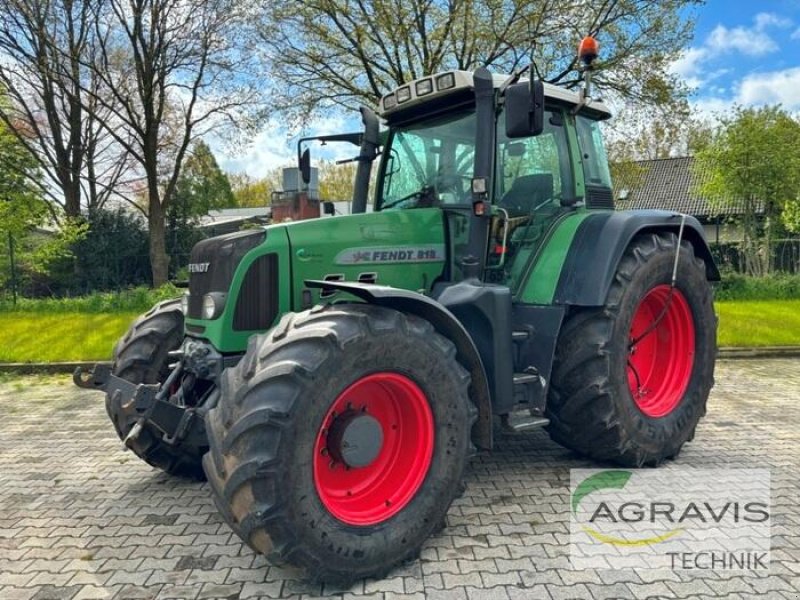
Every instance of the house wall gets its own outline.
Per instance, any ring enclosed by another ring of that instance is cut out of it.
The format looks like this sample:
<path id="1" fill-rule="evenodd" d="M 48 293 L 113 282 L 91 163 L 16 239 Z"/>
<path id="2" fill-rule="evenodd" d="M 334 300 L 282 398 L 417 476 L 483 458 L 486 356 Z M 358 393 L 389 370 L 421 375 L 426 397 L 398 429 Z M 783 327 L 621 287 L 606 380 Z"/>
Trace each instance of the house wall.
<path id="1" fill-rule="evenodd" d="M 703 224 L 706 236 L 709 243 L 726 243 L 739 242 L 744 239 L 743 228 L 739 224 L 707 222 Z"/>

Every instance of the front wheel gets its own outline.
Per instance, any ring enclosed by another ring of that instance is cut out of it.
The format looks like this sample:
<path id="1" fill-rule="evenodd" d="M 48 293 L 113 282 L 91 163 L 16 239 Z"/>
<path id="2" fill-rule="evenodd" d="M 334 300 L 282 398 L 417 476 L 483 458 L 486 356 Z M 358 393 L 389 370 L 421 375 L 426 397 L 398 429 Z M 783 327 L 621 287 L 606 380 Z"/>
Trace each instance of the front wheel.
<path id="1" fill-rule="evenodd" d="M 113 374 L 134 384 L 152 384 L 163 383 L 169 375 L 170 352 L 179 349 L 184 338 L 184 316 L 180 307 L 180 300 L 175 299 L 159 303 L 135 321 L 127 333 L 117 344 L 114 350 L 112 368 Z M 177 446 L 166 444 L 160 432 L 146 425 L 141 432 L 132 442 L 130 448 L 140 458 L 152 466 L 171 474 L 196 479 L 204 478 L 201 459 L 208 448 L 204 445 L 195 446 L 185 443 Z M 106 394 L 106 410 L 120 439 L 124 440 L 141 416 L 140 412 L 128 402 Z"/>
<path id="2" fill-rule="evenodd" d="M 699 419 L 705 414 L 707 400 L 712 386 L 716 352 L 716 322 L 710 285 L 706 278 L 705 265 L 694 253 L 691 244 L 682 241 L 680 249 L 675 234 L 645 234 L 635 238 L 621 260 L 604 307 L 573 312 L 562 329 L 557 348 L 548 403 L 549 432 L 554 441 L 588 456 L 632 466 L 653 465 L 677 455 L 684 443 L 692 439 Z M 671 285 L 676 251 L 679 255 L 676 286 Z"/>
<path id="3" fill-rule="evenodd" d="M 357 304 L 320 307 L 298 314 L 287 314 L 271 332 L 253 338 L 241 363 L 223 374 L 219 404 L 206 416 L 211 449 L 203 462 L 217 505 L 229 524 L 244 541 L 276 563 L 286 562 L 305 569 L 313 579 L 345 582 L 364 577 L 381 577 L 397 564 L 416 556 L 422 544 L 441 522 L 461 486 L 462 475 L 471 449 L 470 431 L 477 414 L 468 396 L 469 375 L 457 360 L 454 345 L 434 331 L 429 322 L 388 308 Z"/>

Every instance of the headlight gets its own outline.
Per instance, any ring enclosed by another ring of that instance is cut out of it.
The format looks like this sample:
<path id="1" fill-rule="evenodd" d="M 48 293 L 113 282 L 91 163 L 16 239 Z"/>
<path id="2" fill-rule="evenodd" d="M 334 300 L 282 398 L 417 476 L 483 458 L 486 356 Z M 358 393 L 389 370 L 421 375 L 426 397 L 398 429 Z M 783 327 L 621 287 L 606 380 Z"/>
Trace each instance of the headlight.
<path id="1" fill-rule="evenodd" d="M 183 314 L 187 316 L 189 309 L 189 292 L 183 294 L 180 301 L 180 307 Z"/>
<path id="2" fill-rule="evenodd" d="M 226 294 L 217 292 L 213 292 L 205 295 L 203 298 L 202 313 L 202 317 L 207 320 L 211 320 L 217 318 L 222 313 L 225 302 Z"/>
<path id="3" fill-rule="evenodd" d="M 438 90 L 442 90 L 449 89 L 455 87 L 455 77 L 453 73 L 448 73 L 441 75 L 436 78 L 436 85 Z"/>
<path id="4" fill-rule="evenodd" d="M 389 110 L 397 106 L 397 101 L 394 93 L 385 96 L 383 100 L 384 110 Z"/>
<path id="5" fill-rule="evenodd" d="M 403 103 L 411 99 L 411 91 L 410 87 L 406 86 L 401 88 L 397 90 L 396 94 L 397 102 L 399 103 Z"/>
<path id="6" fill-rule="evenodd" d="M 426 79 L 416 82 L 415 87 L 417 96 L 421 96 L 426 95 L 433 92 L 433 81 L 430 79 Z"/>

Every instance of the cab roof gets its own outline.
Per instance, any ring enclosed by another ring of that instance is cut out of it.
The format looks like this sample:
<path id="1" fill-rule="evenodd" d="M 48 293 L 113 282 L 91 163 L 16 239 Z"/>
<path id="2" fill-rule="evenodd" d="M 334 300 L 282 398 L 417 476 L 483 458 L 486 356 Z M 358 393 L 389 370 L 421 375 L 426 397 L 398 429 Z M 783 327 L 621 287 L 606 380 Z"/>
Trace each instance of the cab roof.
<path id="1" fill-rule="evenodd" d="M 407 114 L 415 107 L 423 107 L 436 98 L 441 104 L 442 99 L 451 95 L 463 96 L 464 92 L 474 89 L 473 73 L 469 71 L 454 70 L 439 73 L 414 80 L 399 87 L 382 97 L 379 104 L 379 115 L 387 120 L 392 120 L 392 115 Z M 580 99 L 579 94 L 556 85 L 544 83 L 545 99 L 573 107 L 578 106 Z M 611 117 L 611 112 L 601 100 L 590 99 L 580 111 L 595 119 L 603 120 Z M 498 88 L 508 79 L 509 75 L 492 74 L 494 87 Z M 527 82 L 528 78 L 521 78 L 519 82 Z"/>

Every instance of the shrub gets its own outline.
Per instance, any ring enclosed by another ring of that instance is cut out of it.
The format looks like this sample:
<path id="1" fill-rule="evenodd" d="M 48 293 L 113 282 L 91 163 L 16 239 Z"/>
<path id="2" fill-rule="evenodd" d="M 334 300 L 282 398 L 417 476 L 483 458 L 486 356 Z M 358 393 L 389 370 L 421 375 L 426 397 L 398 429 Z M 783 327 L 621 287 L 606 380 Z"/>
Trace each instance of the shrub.
<path id="1" fill-rule="evenodd" d="M 0 311 L 34 312 L 46 314 L 69 313 L 75 312 L 92 314 L 105 313 L 117 313 L 144 312 L 160 301 L 167 299 L 179 297 L 184 291 L 169 284 L 156 289 L 151 289 L 143 286 L 115 292 L 98 292 L 83 296 L 59 298 L 44 298 L 40 299 L 18 298 L 16 306 L 12 306 L 11 298 L 0 299 Z"/>
<path id="2" fill-rule="evenodd" d="M 762 277 L 753 277 L 731 272 L 723 272 L 722 281 L 716 285 L 715 296 L 717 300 L 725 301 L 738 300 L 773 300 L 800 299 L 800 275 L 780 274 L 775 274 Z"/>

